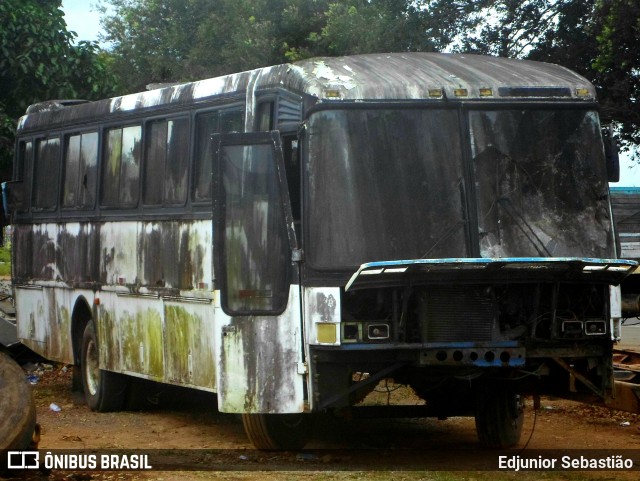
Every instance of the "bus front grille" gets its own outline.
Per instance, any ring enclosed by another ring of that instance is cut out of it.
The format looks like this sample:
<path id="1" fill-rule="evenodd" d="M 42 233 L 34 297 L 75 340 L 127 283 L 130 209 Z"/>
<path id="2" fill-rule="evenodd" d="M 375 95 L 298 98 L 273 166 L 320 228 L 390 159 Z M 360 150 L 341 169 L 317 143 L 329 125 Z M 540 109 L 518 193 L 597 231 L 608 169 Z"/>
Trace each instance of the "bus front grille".
<path id="1" fill-rule="evenodd" d="M 491 341 L 497 322 L 497 305 L 491 294 L 487 292 L 486 287 L 465 286 L 456 288 L 441 287 L 430 288 L 426 294 L 425 311 L 422 324 L 422 332 L 423 342 L 474 342 Z"/>

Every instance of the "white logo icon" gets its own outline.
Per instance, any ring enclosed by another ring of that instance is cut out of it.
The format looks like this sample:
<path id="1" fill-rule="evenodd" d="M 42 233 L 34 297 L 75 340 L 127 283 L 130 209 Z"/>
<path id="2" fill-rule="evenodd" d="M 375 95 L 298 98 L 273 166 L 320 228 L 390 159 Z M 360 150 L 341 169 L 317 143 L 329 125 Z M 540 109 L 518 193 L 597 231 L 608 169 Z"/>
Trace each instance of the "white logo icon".
<path id="1" fill-rule="evenodd" d="M 39 469 L 39 451 L 8 451 L 7 456 L 8 465 L 7 466 L 8 469 Z"/>

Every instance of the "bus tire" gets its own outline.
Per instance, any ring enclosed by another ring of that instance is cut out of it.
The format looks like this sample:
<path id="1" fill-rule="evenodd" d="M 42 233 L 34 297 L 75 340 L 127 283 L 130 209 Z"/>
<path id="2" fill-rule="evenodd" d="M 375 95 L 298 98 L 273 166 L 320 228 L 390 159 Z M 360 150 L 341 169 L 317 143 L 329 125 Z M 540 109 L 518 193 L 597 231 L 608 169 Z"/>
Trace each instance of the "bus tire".
<path id="1" fill-rule="evenodd" d="M 31 386 L 27 383 L 25 373 L 19 365 L 6 354 L 0 351 L 0 411 L 1 415 L 0 420 L 0 455 L 4 456 L 4 450 L 26 450 L 30 449 L 36 426 L 36 411 Z"/>
<path id="2" fill-rule="evenodd" d="M 244 428 L 248 438 L 257 449 L 266 450 L 291 450 L 300 449 L 304 447 L 311 437 L 313 426 L 313 415 L 309 414 L 300 413 L 298 414 L 243 414 L 242 417 Z"/>
<path id="3" fill-rule="evenodd" d="M 482 447 L 493 449 L 501 449 L 514 446 L 520 441 L 524 417 L 524 413 L 522 397 L 505 388 L 487 392 L 479 396 L 476 403 L 475 422 L 479 442 Z"/>
<path id="4" fill-rule="evenodd" d="M 127 383 L 126 377 L 120 374 L 104 370 L 99 368 L 99 345 L 94 324 L 91 320 L 87 325 L 83 334 L 81 354 L 81 371 L 82 381 L 86 402 L 92 411 L 105 412 L 122 410 L 126 399 Z"/>

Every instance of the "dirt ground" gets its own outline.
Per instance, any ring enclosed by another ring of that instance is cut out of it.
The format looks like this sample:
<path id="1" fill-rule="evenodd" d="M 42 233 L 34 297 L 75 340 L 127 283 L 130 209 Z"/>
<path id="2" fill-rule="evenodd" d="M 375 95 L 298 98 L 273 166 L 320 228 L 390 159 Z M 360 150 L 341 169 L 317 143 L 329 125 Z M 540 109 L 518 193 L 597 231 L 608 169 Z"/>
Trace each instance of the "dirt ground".
<path id="1" fill-rule="evenodd" d="M 173 452 L 190 458 L 191 467 L 205 471 L 85 472 L 54 470 L 49 474 L 31 473 L 16 478 L 58 481 L 119 480 L 266 479 L 282 480 L 297 479 L 377 479 L 392 480 L 415 479 L 434 480 L 535 479 L 638 479 L 638 471 L 592 472 L 586 473 L 530 472 L 524 473 L 484 471 L 488 460 L 495 465 L 498 453 L 480 450 L 477 445 L 474 422 L 471 418 L 429 419 L 351 420 L 323 418 L 317 423 L 313 440 L 304 452 L 262 452 L 254 450 L 246 438 L 239 417 L 216 412 L 214 395 L 182 391 L 163 393 L 147 388 L 144 396 L 163 406 L 139 412 L 93 413 L 71 391 L 71 371 L 61 365 L 39 366 L 37 383 L 33 385 L 38 421 L 42 428 L 39 447 L 41 452 L 60 449 L 106 451 L 117 449 L 158 450 L 170 459 Z M 529 401 L 520 447 L 511 453 L 523 456 L 541 450 L 586 449 L 602 449 L 610 456 L 631 449 L 640 454 L 640 416 L 576 403 L 571 401 L 543 398 L 541 408 L 535 413 Z M 375 393 L 373 402 L 386 402 L 388 396 L 405 395 L 399 391 Z M 221 469 L 211 470 L 212 463 Z M 52 402 L 60 409 L 52 410 Z"/>

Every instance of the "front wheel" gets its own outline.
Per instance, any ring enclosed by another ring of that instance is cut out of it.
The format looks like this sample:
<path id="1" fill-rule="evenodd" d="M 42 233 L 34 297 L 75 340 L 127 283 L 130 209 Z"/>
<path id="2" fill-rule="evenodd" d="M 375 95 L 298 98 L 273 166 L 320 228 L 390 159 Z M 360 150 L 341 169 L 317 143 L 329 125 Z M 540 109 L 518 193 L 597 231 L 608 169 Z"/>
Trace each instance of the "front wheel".
<path id="1" fill-rule="evenodd" d="M 99 346 L 93 321 L 87 324 L 83 336 L 81 354 L 81 368 L 82 383 L 86 401 L 91 410 L 100 412 L 117 411 L 122 409 L 126 398 L 127 384 L 126 377 L 120 374 L 100 369 L 99 364 Z"/>
<path id="2" fill-rule="evenodd" d="M 311 437 L 313 426 L 313 415 L 301 413 L 299 414 L 243 414 L 242 418 L 245 431 L 249 439 L 257 449 L 268 450 L 291 450 L 303 448 Z"/>
<path id="3" fill-rule="evenodd" d="M 36 427 L 36 410 L 31 386 L 27 383 L 24 372 L 20 366 L 7 355 L 0 351 L 0 414 L 0 454 L 4 456 L 4 450 L 29 450 Z"/>
<path id="4" fill-rule="evenodd" d="M 501 449 L 511 447 L 518 443 L 521 435 L 524 417 L 524 407 L 522 397 L 508 389 L 504 388 L 490 392 L 486 392 L 478 397 L 476 405 L 475 421 L 478 438 L 481 445 L 486 448 Z"/>

